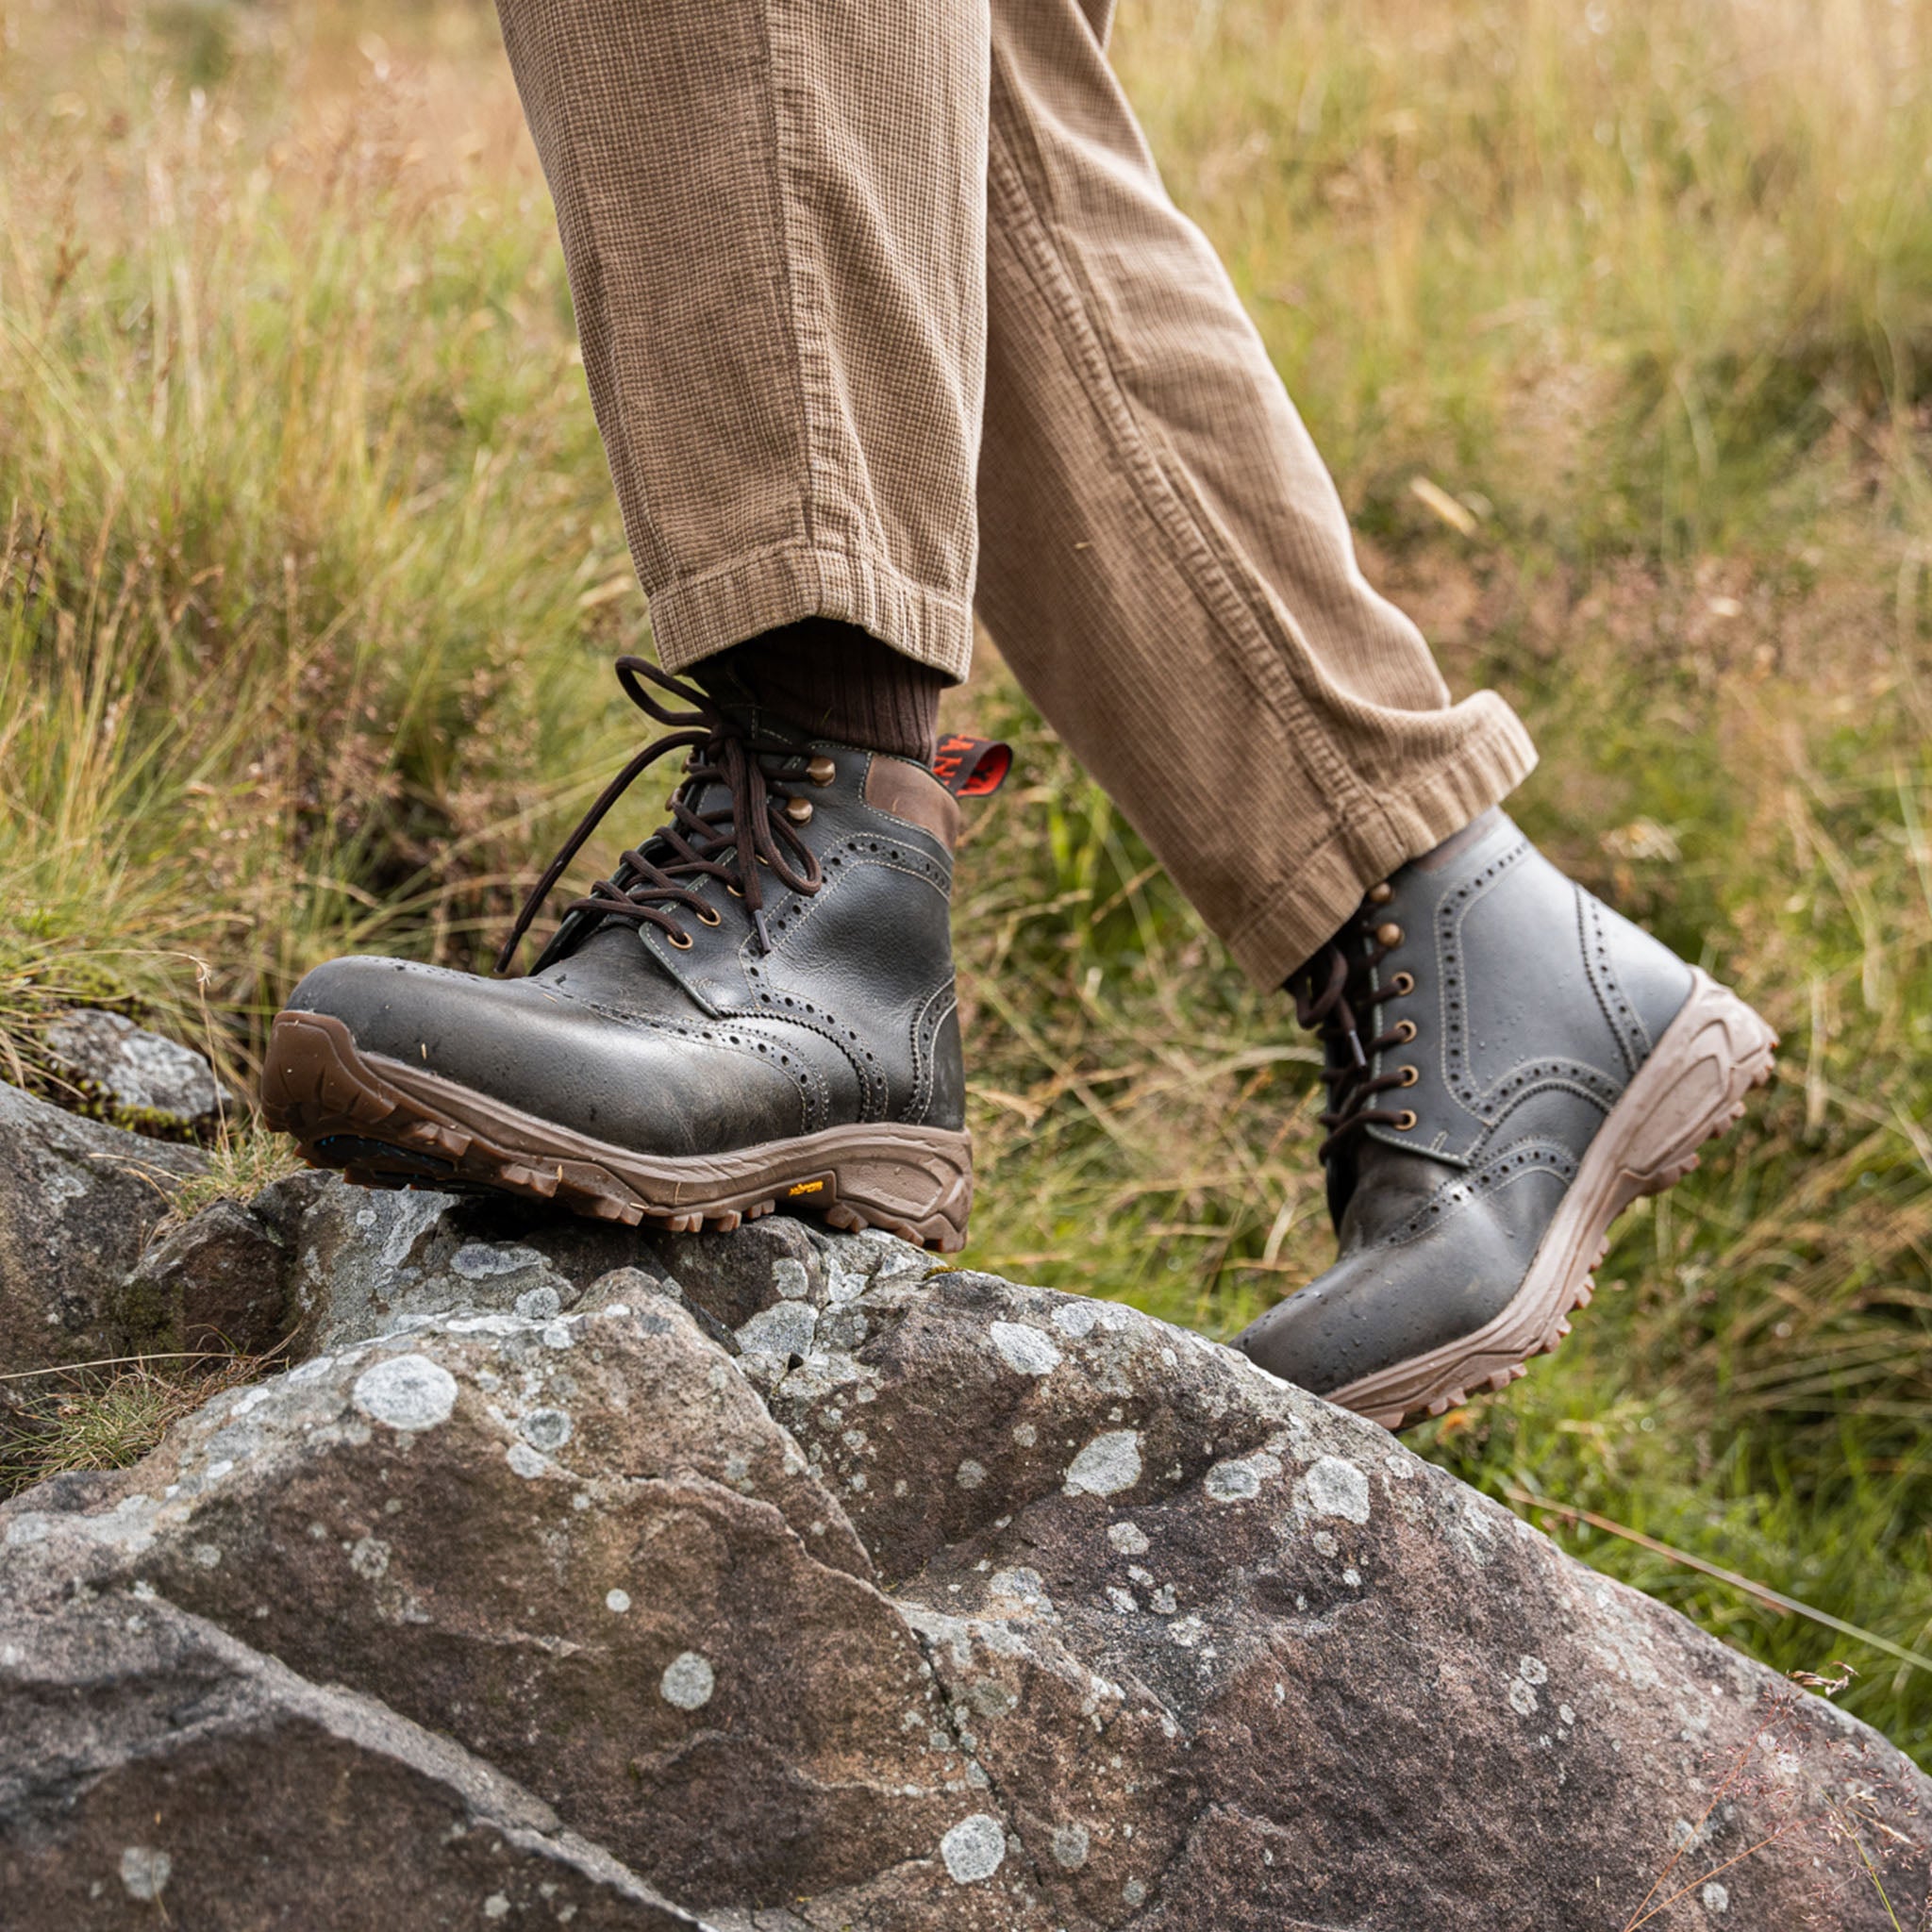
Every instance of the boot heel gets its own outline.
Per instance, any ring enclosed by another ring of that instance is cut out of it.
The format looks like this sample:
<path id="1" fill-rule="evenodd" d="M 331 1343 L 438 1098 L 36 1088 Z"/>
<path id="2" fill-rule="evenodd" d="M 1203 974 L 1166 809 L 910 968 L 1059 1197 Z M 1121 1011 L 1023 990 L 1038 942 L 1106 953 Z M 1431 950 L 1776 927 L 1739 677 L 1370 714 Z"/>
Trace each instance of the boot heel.
<path id="1" fill-rule="evenodd" d="M 828 1224 L 851 1229 L 871 1225 L 941 1252 L 957 1252 L 964 1245 L 973 1195 L 972 1149 L 968 1133 L 931 1129 L 918 1130 L 916 1140 L 904 1128 L 891 1139 L 858 1149 L 841 1160 L 836 1173 L 837 1200 L 823 1210 Z"/>
<path id="2" fill-rule="evenodd" d="M 1614 1152 L 1621 1171 L 1615 1212 L 1641 1194 L 1658 1194 L 1698 1165 L 1699 1149 L 1743 1116 L 1747 1092 L 1770 1080 L 1777 1039 L 1769 1024 L 1738 996 L 1697 969 L 1692 991 L 1624 1097 L 1606 1128 L 1614 1132 L 1617 1113 L 1626 1114 L 1631 1124 Z"/>

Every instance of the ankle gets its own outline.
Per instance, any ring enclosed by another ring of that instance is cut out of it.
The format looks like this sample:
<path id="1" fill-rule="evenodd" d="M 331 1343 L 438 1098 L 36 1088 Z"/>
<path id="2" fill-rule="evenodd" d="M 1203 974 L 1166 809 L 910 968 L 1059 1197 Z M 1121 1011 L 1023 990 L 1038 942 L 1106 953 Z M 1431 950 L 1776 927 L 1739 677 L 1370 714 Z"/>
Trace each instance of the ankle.
<path id="1" fill-rule="evenodd" d="M 754 703 L 809 734 L 930 763 L 937 746 L 939 696 L 948 680 L 941 674 L 908 658 L 856 625 L 816 616 L 760 635 L 698 666 L 691 675 L 713 694 L 729 699 L 734 686 Z"/>

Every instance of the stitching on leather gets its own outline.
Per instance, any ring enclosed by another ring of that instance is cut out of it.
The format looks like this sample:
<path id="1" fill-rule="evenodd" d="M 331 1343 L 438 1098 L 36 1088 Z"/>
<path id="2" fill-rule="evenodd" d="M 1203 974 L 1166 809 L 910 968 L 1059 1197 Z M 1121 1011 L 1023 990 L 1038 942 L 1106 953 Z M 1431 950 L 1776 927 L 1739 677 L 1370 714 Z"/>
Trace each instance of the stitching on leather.
<path id="1" fill-rule="evenodd" d="M 741 1009 L 745 1024 L 762 1023 L 774 1026 L 794 1027 L 824 1040 L 847 1061 L 861 1090 L 860 1121 L 883 1120 L 890 1111 L 890 1075 L 881 1062 L 864 1044 L 860 1033 L 837 1022 L 821 1007 L 802 995 L 760 990 L 758 996 L 765 1006 Z M 754 986 L 759 976 L 753 969 Z"/>
<path id="2" fill-rule="evenodd" d="M 1579 935 L 1586 975 L 1631 1077 L 1635 1075 L 1649 1054 L 1652 1043 L 1640 1013 L 1622 983 L 1611 958 L 1603 908 L 1579 886 L 1574 886 L 1579 916 Z"/>
<path id="3" fill-rule="evenodd" d="M 1580 1159 L 1549 1141 L 1524 1137 L 1495 1150 L 1481 1167 L 1466 1172 L 1436 1191 L 1406 1222 L 1376 1243 L 1377 1248 L 1406 1246 L 1439 1228 L 1445 1214 L 1452 1214 L 1473 1204 L 1476 1199 L 1535 1173 L 1551 1173 L 1570 1185 L 1580 1169 Z"/>
<path id="4" fill-rule="evenodd" d="M 1594 1070 L 1586 1069 L 1600 1084 L 1610 1089 L 1607 1094 L 1591 1091 L 1588 1085 L 1558 1074 L 1533 1080 L 1524 1078 L 1520 1091 L 1495 1115 L 1488 1127 L 1469 1148 L 1468 1153 L 1473 1166 L 1487 1160 L 1492 1151 L 1492 1141 L 1518 1110 L 1542 1095 L 1554 1092 L 1568 1093 L 1601 1108 L 1606 1118 L 1624 1090 L 1612 1087 Z"/>
<path id="5" fill-rule="evenodd" d="M 833 851 L 841 862 L 841 877 L 863 867 L 896 872 L 922 881 L 934 889 L 950 908 L 951 869 L 941 868 L 915 851 L 906 855 L 919 863 L 911 867 L 875 857 L 859 858 L 853 856 L 860 844 L 878 845 L 878 840 L 864 840 L 856 835 L 841 841 Z M 766 922 L 776 944 L 802 926 L 808 917 L 829 897 L 832 888 L 829 877 L 826 887 L 814 895 L 789 894 L 780 911 Z M 738 948 L 741 964 L 752 957 L 753 940 L 748 934 Z"/>
<path id="6" fill-rule="evenodd" d="M 767 1031 L 760 1023 L 771 1024 L 766 1016 L 759 1013 L 738 1016 L 738 1022 L 754 1040 L 762 1039 L 774 1051 L 787 1053 L 791 1061 L 796 1064 L 798 1083 L 811 1093 L 816 1107 L 808 1108 L 808 1116 L 815 1110 L 819 1126 L 830 1124 L 832 1111 L 830 1085 L 822 1069 L 812 1062 L 795 1041 L 788 1041 L 774 1031 Z"/>
<path id="7" fill-rule="evenodd" d="M 731 1038 L 729 1020 L 703 1024 L 612 1012 L 593 1001 L 579 998 L 571 1003 L 638 1034 L 668 1035 L 706 1045 L 721 1053 L 732 1053 L 754 1063 L 770 1064 L 769 1058 Z M 817 1071 L 798 1057 L 801 1074 L 795 1083 L 801 1087 L 801 1131 L 811 1131 L 812 1096 L 804 1075 L 819 1078 Z M 822 1092 L 818 1111 L 828 1118 L 829 1108 Z"/>
<path id="8" fill-rule="evenodd" d="M 904 1117 L 908 1124 L 924 1124 L 929 1109 L 937 1069 L 937 1038 L 947 1015 L 957 1008 L 956 982 L 950 978 L 931 993 L 913 1015 L 909 1030 L 909 1043 L 914 1080 Z M 942 1008 L 936 1018 L 927 1019 L 936 1004 Z"/>
<path id="9" fill-rule="evenodd" d="M 1477 874 L 1474 881 L 1456 889 L 1439 902 L 1432 917 L 1440 1035 L 1439 1060 L 1445 1095 L 1477 1122 L 1475 1133 L 1478 1140 L 1489 1124 L 1477 1108 L 1481 1099 L 1471 1074 L 1466 1087 L 1459 1083 L 1452 1064 L 1458 1055 L 1466 1060 L 1466 1015 L 1461 931 L 1468 909 L 1532 850 L 1526 840 L 1521 840 Z"/>

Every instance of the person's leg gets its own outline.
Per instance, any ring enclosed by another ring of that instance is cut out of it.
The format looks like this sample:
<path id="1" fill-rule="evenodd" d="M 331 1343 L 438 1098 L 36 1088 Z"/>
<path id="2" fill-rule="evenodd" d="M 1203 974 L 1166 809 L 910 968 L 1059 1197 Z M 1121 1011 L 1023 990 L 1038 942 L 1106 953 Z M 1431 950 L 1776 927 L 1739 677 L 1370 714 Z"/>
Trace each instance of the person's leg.
<path id="1" fill-rule="evenodd" d="M 1209 242 L 1172 204 L 1104 52 L 1106 0 L 994 0 L 989 172 L 989 384 L 979 491 L 982 553 L 977 605 L 1004 657 L 1051 723 L 1118 803 L 1205 918 L 1258 982 L 1276 986 L 1336 930 L 1371 883 L 1455 832 L 1513 788 L 1535 760 L 1526 734 L 1501 698 L 1484 692 L 1455 707 L 1420 632 L 1362 578 L 1336 491 Z"/>
<path id="2" fill-rule="evenodd" d="M 818 616 L 852 624 L 951 679 L 963 675 L 970 656 L 975 541 L 974 500 L 984 374 L 984 161 L 988 30 L 984 0 L 901 8 L 846 0 L 499 0 L 505 43 L 558 215 L 589 386 L 664 669 L 679 673 L 769 630 Z"/>
<path id="3" fill-rule="evenodd" d="M 969 655 L 983 340 L 987 18 L 983 0 L 899 8 L 849 0 L 500 0 L 508 48 L 557 205 L 591 390 L 664 667 L 697 680 L 668 685 L 641 659 L 620 666 L 628 692 L 671 731 L 612 785 L 593 820 L 657 753 L 687 754 L 666 824 L 625 852 L 614 876 L 576 902 L 529 976 L 501 983 L 384 959 L 337 960 L 308 975 L 276 1023 L 263 1079 L 266 1109 L 317 1160 L 378 1184 L 475 1185 L 537 1195 L 606 1218 L 726 1225 L 783 1205 L 955 1248 L 962 1241 L 972 1185 L 948 923 L 956 804 L 926 765 L 938 687 L 962 674 Z M 539 885 L 519 933 L 590 828 L 586 824 Z"/>
<path id="4" fill-rule="evenodd" d="M 1676 1178 L 1770 1068 L 1772 1035 L 1742 1004 L 1561 876 L 1494 807 L 1532 765 L 1528 738 L 1503 702 L 1486 693 L 1454 706 L 1417 630 L 1361 578 L 1337 494 L 1211 248 L 1172 205 L 1104 56 L 1105 0 L 994 0 L 989 199 L 989 391 L 982 460 L 980 608 L 1013 670 L 1246 969 L 1264 986 L 1291 982 L 1301 1016 L 1327 1044 L 1324 1166 L 1342 1254 L 1335 1268 L 1257 1322 L 1237 1343 L 1266 1368 L 1391 1424 L 1441 1409 L 1478 1386 L 1501 1388 L 1564 1331 L 1615 1212 Z"/>

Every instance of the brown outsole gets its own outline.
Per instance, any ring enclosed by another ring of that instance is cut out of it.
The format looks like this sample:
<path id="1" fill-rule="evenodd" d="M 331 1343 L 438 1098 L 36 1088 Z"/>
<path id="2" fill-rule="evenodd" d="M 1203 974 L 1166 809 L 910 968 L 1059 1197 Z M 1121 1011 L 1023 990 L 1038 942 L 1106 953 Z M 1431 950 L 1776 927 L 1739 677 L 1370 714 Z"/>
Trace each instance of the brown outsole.
<path id="1" fill-rule="evenodd" d="M 1571 1331 L 1570 1314 L 1591 1302 L 1613 1220 L 1640 1196 L 1659 1194 L 1699 1165 L 1699 1148 L 1743 1118 L 1747 1093 L 1770 1079 L 1778 1038 L 1757 1012 L 1695 968 L 1692 993 L 1592 1140 L 1520 1289 L 1503 1311 L 1470 1336 L 1337 1390 L 1326 1398 L 1395 1430 L 1442 1414 L 1481 1391 L 1499 1392 L 1524 1374 L 1529 1357 L 1551 1353 Z"/>
<path id="2" fill-rule="evenodd" d="M 841 1232 L 875 1227 L 923 1246 L 952 1253 L 963 1247 L 973 1191 L 970 1138 L 965 1132 L 883 1124 L 841 1127 L 714 1157 L 654 1158 L 583 1136 L 402 1062 L 359 1051 L 345 1023 L 327 1015 L 288 1010 L 275 1020 L 262 1078 L 263 1117 L 273 1129 L 292 1135 L 312 1165 L 341 1170 L 351 1183 L 376 1188 L 504 1192 L 547 1201 L 589 1218 L 635 1225 L 648 1220 L 672 1231 L 727 1230 L 780 1208 L 812 1213 Z"/>

